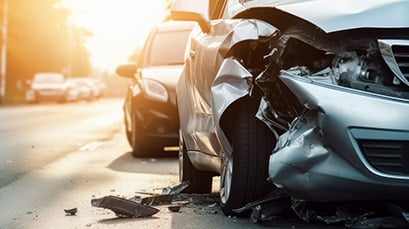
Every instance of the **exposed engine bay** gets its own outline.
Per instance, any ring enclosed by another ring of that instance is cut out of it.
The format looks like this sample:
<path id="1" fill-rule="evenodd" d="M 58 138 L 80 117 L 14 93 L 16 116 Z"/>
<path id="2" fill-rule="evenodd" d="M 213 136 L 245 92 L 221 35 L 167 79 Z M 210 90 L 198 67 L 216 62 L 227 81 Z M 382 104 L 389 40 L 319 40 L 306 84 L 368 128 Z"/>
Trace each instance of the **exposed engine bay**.
<path id="1" fill-rule="evenodd" d="M 290 74 L 307 78 L 315 82 L 349 88 L 381 95 L 404 99 L 409 99 L 409 85 L 403 77 L 397 77 L 385 61 L 378 44 L 378 40 L 373 39 L 376 30 L 368 30 L 367 33 L 360 31 L 345 31 L 328 35 L 316 28 L 303 24 L 291 28 L 276 40 L 270 43 L 271 52 L 264 57 L 269 59 L 266 69 L 258 75 L 255 81 L 262 91 L 270 107 L 270 114 L 266 114 L 269 120 L 273 116 L 275 127 L 282 130 L 296 117 L 301 114 L 304 105 L 298 104 L 294 97 L 278 79 L 279 72 L 284 71 Z M 409 62 L 409 46 L 401 48 L 406 56 L 404 61 Z"/>

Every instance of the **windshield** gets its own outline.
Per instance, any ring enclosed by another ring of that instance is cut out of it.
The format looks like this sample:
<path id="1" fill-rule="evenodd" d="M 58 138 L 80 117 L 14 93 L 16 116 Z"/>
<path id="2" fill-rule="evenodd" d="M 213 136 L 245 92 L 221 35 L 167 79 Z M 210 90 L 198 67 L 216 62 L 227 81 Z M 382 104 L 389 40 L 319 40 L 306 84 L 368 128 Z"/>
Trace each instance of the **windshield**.
<path id="1" fill-rule="evenodd" d="M 184 64 L 184 56 L 187 40 L 191 30 L 186 30 L 184 31 L 172 31 L 160 32 L 156 34 L 153 39 L 151 48 L 149 56 L 146 65 L 148 66 L 169 65 Z"/>

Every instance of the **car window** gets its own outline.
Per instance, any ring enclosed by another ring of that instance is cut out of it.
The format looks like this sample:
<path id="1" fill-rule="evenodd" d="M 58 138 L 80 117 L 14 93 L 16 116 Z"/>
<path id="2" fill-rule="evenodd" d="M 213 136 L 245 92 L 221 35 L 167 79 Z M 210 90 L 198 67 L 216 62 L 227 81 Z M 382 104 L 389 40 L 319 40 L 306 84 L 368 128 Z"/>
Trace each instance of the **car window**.
<path id="1" fill-rule="evenodd" d="M 149 56 L 148 61 L 144 64 L 147 66 L 172 65 L 179 64 L 184 64 L 184 57 L 187 40 L 191 30 L 185 30 L 183 31 L 166 31 L 160 32 L 155 35 L 153 39 Z"/>

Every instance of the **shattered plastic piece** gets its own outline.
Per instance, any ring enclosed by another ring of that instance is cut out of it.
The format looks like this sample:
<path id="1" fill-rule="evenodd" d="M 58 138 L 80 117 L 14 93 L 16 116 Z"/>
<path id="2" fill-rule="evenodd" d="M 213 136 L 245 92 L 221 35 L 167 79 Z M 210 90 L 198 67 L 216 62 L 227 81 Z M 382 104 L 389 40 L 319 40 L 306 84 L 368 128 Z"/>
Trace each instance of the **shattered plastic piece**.
<path id="1" fill-rule="evenodd" d="M 295 200 L 293 198 L 292 208 L 298 217 L 305 222 L 321 221 L 327 224 L 339 223 L 352 222 L 358 222 L 366 219 L 371 216 L 375 214 L 374 210 L 367 208 L 357 206 L 361 203 L 354 204 L 342 203 L 318 203 L 310 202 Z"/>
<path id="2" fill-rule="evenodd" d="M 161 195 L 157 195 L 149 197 L 145 197 L 141 199 L 140 203 L 142 204 L 151 206 L 165 204 L 171 204 L 171 203 L 173 199 L 173 195 L 165 194 Z"/>
<path id="3" fill-rule="evenodd" d="M 346 228 L 357 229 L 393 228 L 409 228 L 409 223 L 405 217 L 406 212 L 398 205 L 391 202 L 378 203 L 370 202 L 356 202 L 350 203 L 346 202 L 332 203 L 329 202 L 325 203 L 317 203 L 293 200 L 292 207 L 298 217 L 306 222 L 319 221 L 326 223 L 326 224 L 343 223 Z"/>
<path id="4" fill-rule="evenodd" d="M 187 188 L 190 183 L 189 181 L 185 181 L 175 186 L 170 186 L 162 189 L 162 194 L 145 193 L 145 194 L 149 194 L 153 196 L 150 196 L 138 199 L 135 201 L 141 204 L 153 206 L 156 205 L 171 204 L 175 195 L 180 193 L 185 189 Z M 135 198 L 136 197 L 132 198 L 135 199 Z"/>
<path id="5" fill-rule="evenodd" d="M 77 208 L 72 208 L 70 209 L 64 209 L 64 210 L 66 214 L 66 215 L 70 215 L 73 216 L 71 215 L 76 215 L 77 211 Z"/>
<path id="6" fill-rule="evenodd" d="M 267 195 L 263 198 L 257 201 L 249 203 L 243 207 L 238 209 L 234 209 L 233 212 L 239 213 L 243 213 L 243 212 L 251 209 L 252 211 L 251 218 L 254 223 L 258 223 L 258 222 L 270 220 L 277 217 L 291 213 L 290 203 L 290 199 L 287 193 L 280 189 L 276 189 Z"/>
<path id="7" fill-rule="evenodd" d="M 174 186 L 170 186 L 165 188 L 162 190 L 162 194 L 176 194 L 180 193 L 190 185 L 190 183 L 189 181 L 185 181 L 179 184 Z"/>
<path id="8" fill-rule="evenodd" d="M 291 210 L 288 203 L 288 199 L 279 199 L 275 200 L 272 200 L 268 202 L 263 203 L 252 208 L 252 212 L 250 217 L 253 222 L 255 223 L 272 220 L 273 219 L 287 216 L 291 215 L 295 215 L 294 214 Z"/>
<path id="9" fill-rule="evenodd" d="M 186 201 L 191 204 L 200 205 L 209 205 L 220 201 L 219 196 L 220 195 L 214 194 L 193 194 L 182 193 L 174 195 L 174 201 Z"/>
<path id="10" fill-rule="evenodd" d="M 106 208 L 111 210 L 119 217 L 147 217 L 156 214 L 159 210 L 155 208 L 142 204 L 138 203 L 122 198 L 114 196 L 107 196 L 102 198 L 96 199 L 92 199 L 91 202 L 92 206 L 97 207 Z"/>

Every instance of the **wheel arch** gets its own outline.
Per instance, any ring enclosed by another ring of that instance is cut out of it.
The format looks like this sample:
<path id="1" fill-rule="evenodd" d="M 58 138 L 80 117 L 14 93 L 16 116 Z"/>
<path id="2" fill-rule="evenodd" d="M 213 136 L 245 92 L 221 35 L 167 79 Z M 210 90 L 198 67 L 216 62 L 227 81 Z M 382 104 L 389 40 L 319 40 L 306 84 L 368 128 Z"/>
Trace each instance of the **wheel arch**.
<path id="1" fill-rule="evenodd" d="M 224 118 L 230 109 L 230 107 L 242 100 L 243 97 L 248 97 L 250 92 L 250 87 L 248 82 L 252 77 L 251 73 L 247 71 L 247 69 L 242 66 L 239 61 L 231 58 L 228 58 L 223 61 L 215 80 L 211 88 L 212 96 L 212 106 L 213 119 L 216 133 L 220 142 L 222 149 L 226 153 L 231 153 L 232 151 L 231 143 L 226 136 L 226 131 L 225 126 L 221 125 L 222 121 L 226 122 L 225 118 Z"/>

